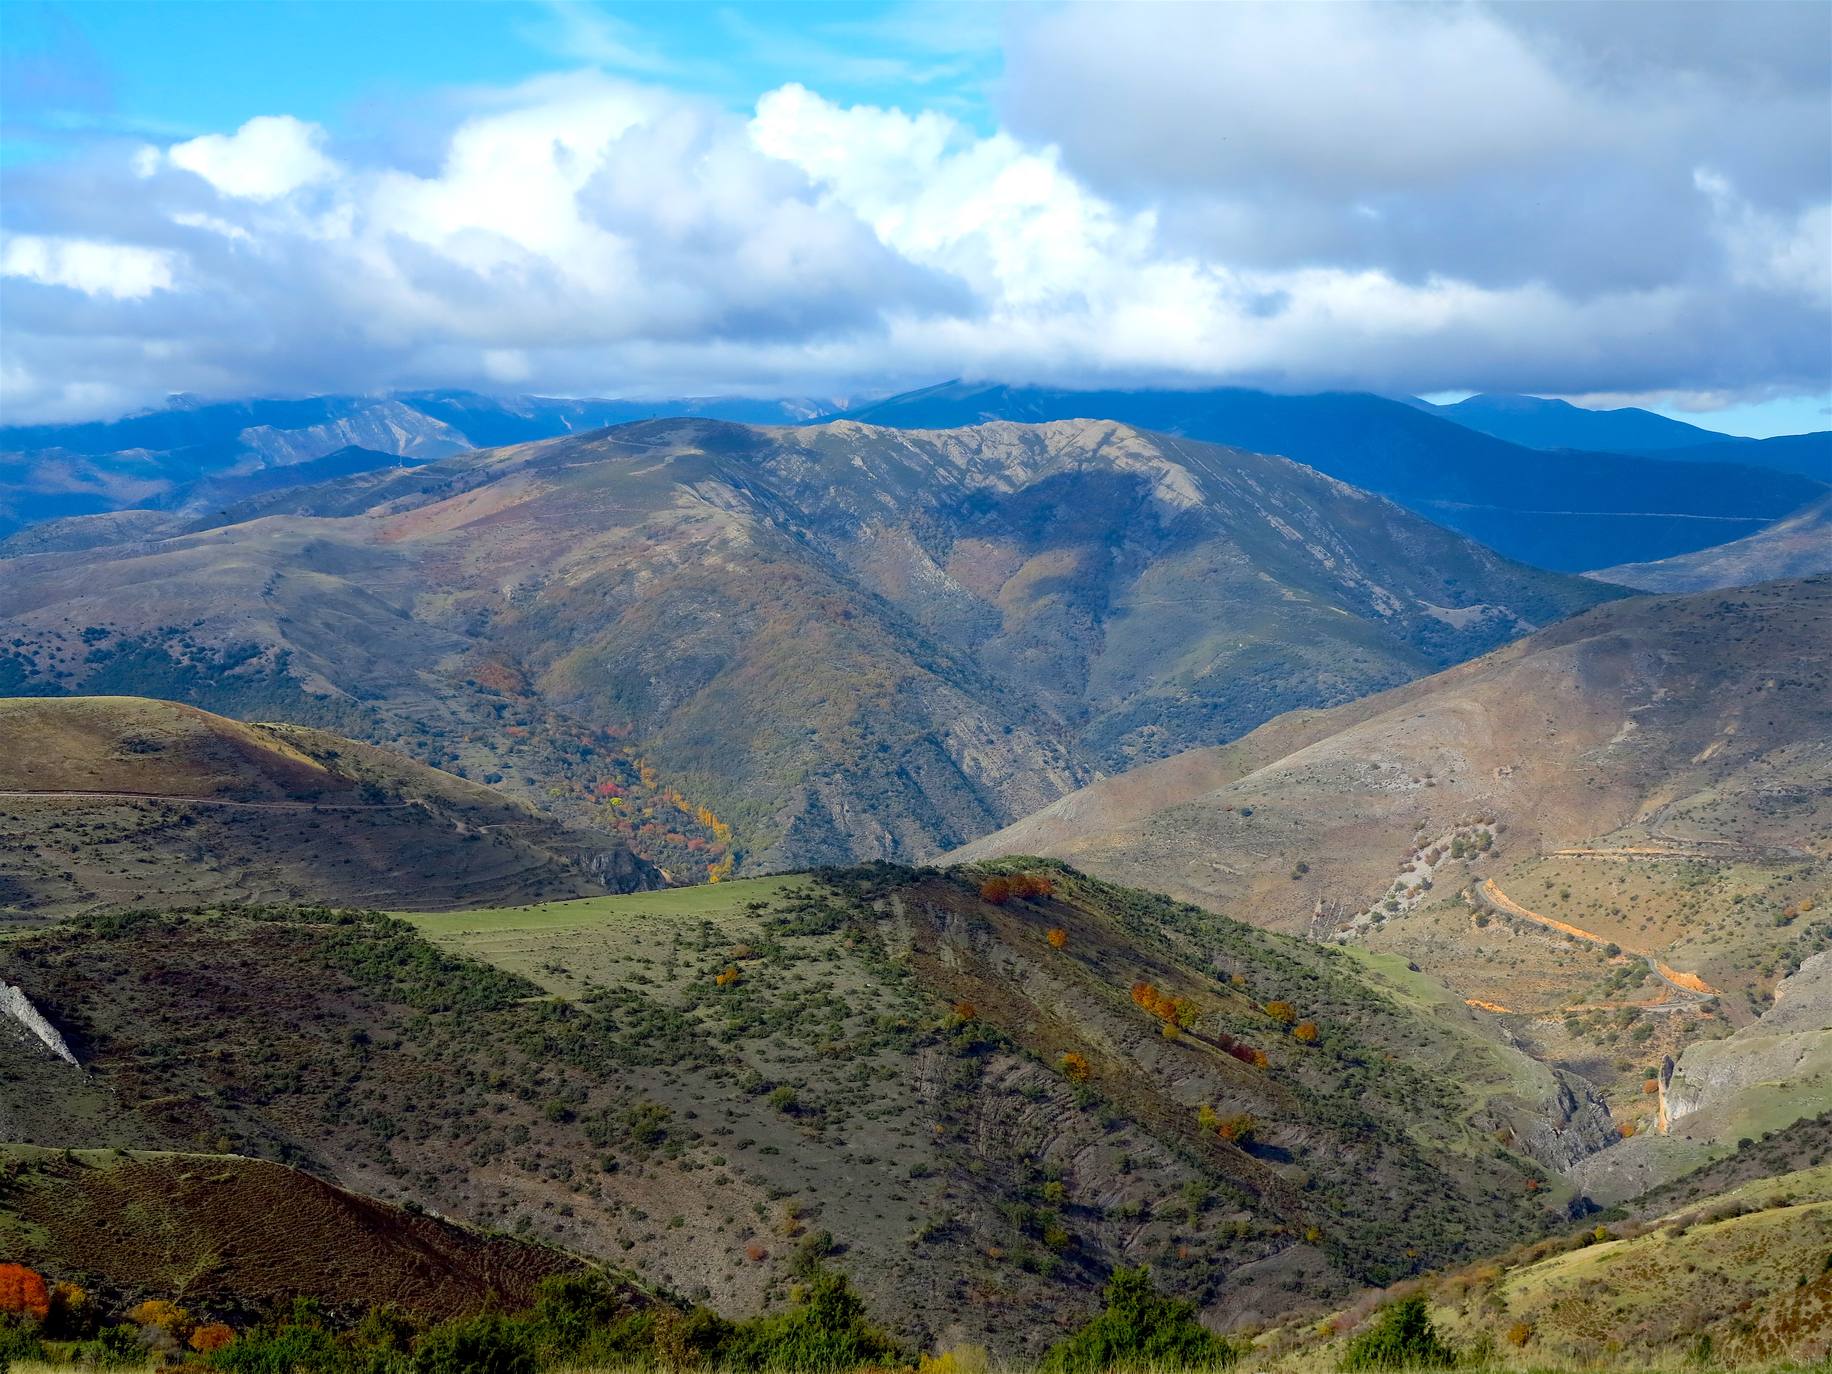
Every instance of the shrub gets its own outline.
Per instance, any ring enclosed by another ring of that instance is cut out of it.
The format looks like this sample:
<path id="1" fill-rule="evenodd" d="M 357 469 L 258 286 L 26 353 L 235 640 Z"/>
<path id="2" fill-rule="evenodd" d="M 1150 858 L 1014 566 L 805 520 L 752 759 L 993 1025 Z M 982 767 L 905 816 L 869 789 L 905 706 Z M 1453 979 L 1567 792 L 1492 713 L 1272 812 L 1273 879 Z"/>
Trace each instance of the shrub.
<path id="1" fill-rule="evenodd" d="M 0 1263 L 0 1312 L 22 1318 L 34 1323 L 42 1323 L 50 1313 L 50 1294 L 44 1278 L 34 1270 L 17 1263 Z"/>
<path id="2" fill-rule="evenodd" d="M 0 1374 L 4 1374 L 13 1361 L 43 1360 L 45 1353 L 37 1332 L 17 1317 L 0 1317 Z"/>
<path id="3" fill-rule="evenodd" d="M 1309 1020 L 1305 1020 L 1298 1023 L 1292 1030 L 1293 1037 L 1302 1043 L 1314 1043 L 1320 1038 L 1320 1032 L 1316 1022 Z"/>
<path id="4" fill-rule="evenodd" d="M 199 1324 L 191 1333 L 187 1344 L 194 1350 L 207 1356 L 234 1343 L 236 1332 L 223 1322 Z"/>
<path id="5" fill-rule="evenodd" d="M 1068 934 L 1065 929 L 1058 927 L 1052 927 L 1046 933 L 1046 939 L 1052 948 L 1058 950 L 1065 948 L 1068 941 Z"/>
<path id="6" fill-rule="evenodd" d="M 1534 1328 L 1530 1324 L 1524 1321 L 1517 1321 L 1510 1326 L 1506 1333 L 1506 1338 L 1510 1344 L 1518 1348 L 1526 1345 L 1532 1337 Z"/>
<path id="7" fill-rule="evenodd" d="M 532 1331 L 526 1324 L 492 1313 L 443 1323 L 429 1331 L 421 1340 L 412 1360 L 415 1374 L 536 1374 L 539 1365 Z"/>
<path id="8" fill-rule="evenodd" d="M 1297 1011 L 1291 1003 L 1280 1000 L 1266 1002 L 1264 1009 L 1265 1013 L 1275 1020 L 1287 1025 L 1294 1023 L 1298 1018 Z"/>
<path id="9" fill-rule="evenodd" d="M 1243 1146 L 1252 1140 L 1259 1127 L 1259 1122 L 1253 1115 L 1246 1113 L 1239 1113 L 1221 1119 L 1217 1125 L 1217 1134 L 1222 1140 Z"/>
<path id="10" fill-rule="evenodd" d="M 1040 1364 L 1041 1374 L 1088 1374 L 1149 1364 L 1160 1370 L 1179 1368 L 1223 1368 L 1233 1364 L 1238 1355 L 1232 1344 L 1197 1323 L 1194 1303 L 1161 1295 L 1152 1286 L 1147 1268 L 1115 1269 L 1104 1290 L 1105 1309 L 1078 1332 L 1050 1348 Z"/>
<path id="11" fill-rule="evenodd" d="M 1091 1067 L 1088 1061 L 1083 1055 L 1072 1051 L 1063 1053 L 1061 1060 L 1061 1069 L 1065 1076 L 1076 1082 L 1085 1082 L 1091 1077 Z"/>
<path id="12" fill-rule="evenodd" d="M 1440 1336 L 1431 1322 L 1425 1298 L 1415 1294 L 1383 1308 L 1373 1326 L 1350 1342 L 1341 1364 L 1343 1370 L 1368 1370 L 1448 1367 L 1455 1362 L 1455 1352 Z"/>
<path id="13" fill-rule="evenodd" d="M 769 1371 L 784 1370 L 818 1372 L 841 1370 L 898 1359 L 900 1353 L 894 1342 L 866 1322 L 863 1303 L 840 1273 L 818 1268 L 796 1306 L 781 1315 L 759 1318 L 734 1329 L 719 1351 L 719 1363 L 738 1369 Z"/>
<path id="14" fill-rule="evenodd" d="M 1002 876 L 994 876 L 983 881 L 980 887 L 980 896 L 984 901 L 996 905 L 1002 905 L 1013 896 L 1013 887 L 1010 879 Z"/>
<path id="15" fill-rule="evenodd" d="M 315 1325 L 291 1322 L 272 1328 L 257 1328 L 209 1356 L 210 1364 L 234 1374 L 340 1374 L 347 1357 L 328 1332 Z M 98 1345 L 107 1343 L 111 1331 L 133 1333 L 133 1327 L 115 1327 L 103 1332 Z M 132 1344 L 132 1359 L 136 1364 L 145 1354 L 136 1337 Z"/>

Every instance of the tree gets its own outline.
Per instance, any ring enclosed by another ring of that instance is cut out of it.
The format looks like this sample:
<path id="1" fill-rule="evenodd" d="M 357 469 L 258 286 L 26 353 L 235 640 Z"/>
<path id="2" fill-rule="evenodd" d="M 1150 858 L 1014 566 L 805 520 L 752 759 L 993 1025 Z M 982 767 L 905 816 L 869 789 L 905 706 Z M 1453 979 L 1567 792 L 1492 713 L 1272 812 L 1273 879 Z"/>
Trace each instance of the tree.
<path id="1" fill-rule="evenodd" d="M 1199 1325 L 1193 1303 L 1159 1294 L 1152 1286 L 1148 1268 L 1115 1269 L 1104 1290 L 1105 1310 L 1079 1331 L 1051 1348 L 1040 1363 L 1041 1374 L 1100 1374 L 1116 1368 L 1193 1369 L 1220 1369 L 1234 1364 L 1238 1353 L 1228 1341 Z"/>
<path id="2" fill-rule="evenodd" d="M 23 1265 L 15 1263 L 2 1263 L 0 1267 L 0 1312 L 22 1317 L 33 1322 L 42 1322 L 50 1314 L 50 1298 L 48 1288 L 43 1276 Z"/>
<path id="3" fill-rule="evenodd" d="M 1072 1051 L 1063 1053 L 1061 1059 L 1061 1068 L 1065 1076 L 1076 1082 L 1086 1082 L 1091 1075 L 1091 1068 L 1088 1060 L 1081 1054 Z"/>
<path id="4" fill-rule="evenodd" d="M 1315 1043 L 1319 1038 L 1320 1032 L 1316 1023 L 1311 1020 L 1305 1020 L 1298 1023 L 1292 1030 L 1293 1037 L 1299 1041 L 1306 1044 Z"/>
<path id="5" fill-rule="evenodd" d="M 1058 950 L 1065 948 L 1068 941 L 1068 934 L 1065 929 L 1058 927 L 1052 927 L 1046 933 L 1046 940 L 1052 948 Z"/>
<path id="6" fill-rule="evenodd" d="M 983 900 L 994 905 L 1001 905 L 1010 900 L 1013 894 L 1013 887 L 1010 879 L 1003 876 L 994 876 L 983 881 L 980 887 L 980 895 Z"/>
<path id="7" fill-rule="evenodd" d="M 1373 1326 L 1350 1342 L 1341 1366 L 1345 1371 L 1448 1367 L 1455 1363 L 1456 1351 L 1443 1340 L 1431 1322 L 1425 1298 L 1421 1295 L 1413 1295 L 1384 1307 Z"/>

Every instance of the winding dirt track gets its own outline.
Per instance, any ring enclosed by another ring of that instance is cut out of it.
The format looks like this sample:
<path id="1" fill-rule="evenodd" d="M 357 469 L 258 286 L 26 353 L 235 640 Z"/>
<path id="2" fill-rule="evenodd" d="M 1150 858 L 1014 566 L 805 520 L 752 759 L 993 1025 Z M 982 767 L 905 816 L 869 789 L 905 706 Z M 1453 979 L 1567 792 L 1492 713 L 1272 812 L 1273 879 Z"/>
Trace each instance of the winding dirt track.
<path id="1" fill-rule="evenodd" d="M 1697 1004 L 1715 997 L 1719 992 L 1697 974 L 1673 969 L 1645 951 L 1629 950 L 1592 932 L 1530 910 L 1507 896 L 1492 877 L 1483 881 L 1481 891 L 1483 898 L 1502 912 L 1602 947 L 1612 943 L 1643 959 L 1651 972 L 1680 996 L 1678 1000 L 1670 999 L 1660 1005 L 1668 1010 Z"/>

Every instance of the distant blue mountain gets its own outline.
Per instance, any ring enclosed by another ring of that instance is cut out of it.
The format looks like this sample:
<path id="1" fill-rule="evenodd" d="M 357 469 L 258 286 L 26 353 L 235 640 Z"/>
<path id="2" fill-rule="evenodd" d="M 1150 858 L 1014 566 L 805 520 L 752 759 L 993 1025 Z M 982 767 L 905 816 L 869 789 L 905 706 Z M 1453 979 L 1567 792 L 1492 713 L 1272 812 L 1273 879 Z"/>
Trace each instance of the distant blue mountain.
<path id="1" fill-rule="evenodd" d="M 1415 406 L 1469 428 L 1525 447 L 1550 450 L 1567 449 L 1602 452 L 1649 453 L 1736 440 L 1732 437 L 1637 408 L 1591 410 L 1560 400 L 1513 394 L 1478 394 L 1449 405 L 1435 405 L 1418 399 Z"/>
<path id="2" fill-rule="evenodd" d="M 1375 492 L 1526 563 L 1568 571 L 1669 557 L 1740 538 L 1824 495 L 1825 485 L 1806 475 L 1720 461 L 1676 462 L 1635 454 L 1538 450 L 1499 439 L 1413 405 L 1364 393 L 1282 395 L 1248 389 L 1078 391 L 954 381 L 844 411 L 845 419 L 909 428 L 946 428 L 988 420 L 1112 419 L 1144 428 L 1297 459 L 1337 478 Z"/>

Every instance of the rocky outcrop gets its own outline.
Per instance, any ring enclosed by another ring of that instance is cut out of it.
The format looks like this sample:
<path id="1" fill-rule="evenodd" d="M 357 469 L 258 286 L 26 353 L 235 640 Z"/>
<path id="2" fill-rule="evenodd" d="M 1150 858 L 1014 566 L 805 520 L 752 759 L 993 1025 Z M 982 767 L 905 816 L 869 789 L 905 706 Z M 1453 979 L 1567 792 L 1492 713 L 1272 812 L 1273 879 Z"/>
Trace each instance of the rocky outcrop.
<path id="1" fill-rule="evenodd" d="M 30 1033 L 54 1056 L 72 1065 L 78 1065 L 78 1060 L 55 1027 L 41 1014 L 22 990 L 15 986 L 0 981 L 0 1010 Z"/>
<path id="2" fill-rule="evenodd" d="M 1531 1157 L 1561 1172 L 1612 1143 L 1617 1138 L 1607 1106 L 1592 1086 L 1576 1076 L 1559 1071 L 1555 1093 L 1541 1105 L 1540 1112 L 1520 1129 L 1519 1144 Z"/>
<path id="3" fill-rule="evenodd" d="M 1743 1136 L 1779 1128 L 1832 1107 L 1832 966 L 1832 950 L 1805 960 L 1797 972 L 1777 985 L 1774 1004 L 1761 1018 L 1723 1039 L 1696 1043 L 1662 1065 L 1657 1131 L 1628 1139 L 1576 1164 L 1567 1177 L 1595 1201 L 1606 1206 L 1644 1192 L 1733 1149 Z"/>

